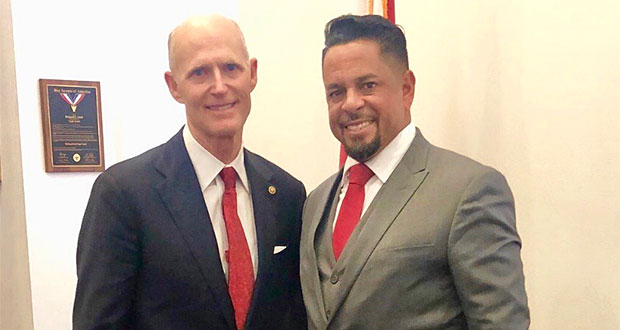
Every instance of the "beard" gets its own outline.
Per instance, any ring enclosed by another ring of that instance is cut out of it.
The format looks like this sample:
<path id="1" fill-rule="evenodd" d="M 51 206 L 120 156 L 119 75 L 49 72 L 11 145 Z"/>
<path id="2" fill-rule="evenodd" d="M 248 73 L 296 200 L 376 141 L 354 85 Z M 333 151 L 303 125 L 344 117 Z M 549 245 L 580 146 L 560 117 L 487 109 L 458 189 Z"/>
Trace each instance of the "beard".
<path id="1" fill-rule="evenodd" d="M 346 153 L 354 159 L 361 163 L 366 161 L 376 154 L 379 149 L 381 145 L 381 138 L 377 134 L 370 143 L 364 144 L 359 144 L 355 143 L 355 142 L 351 144 L 343 143 Z"/>

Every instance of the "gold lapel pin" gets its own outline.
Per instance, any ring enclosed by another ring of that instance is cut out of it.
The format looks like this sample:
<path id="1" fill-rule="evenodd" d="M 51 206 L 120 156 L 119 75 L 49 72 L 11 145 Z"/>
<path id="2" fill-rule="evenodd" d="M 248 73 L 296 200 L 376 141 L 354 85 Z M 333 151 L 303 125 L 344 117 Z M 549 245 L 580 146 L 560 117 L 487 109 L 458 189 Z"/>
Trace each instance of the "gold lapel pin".
<path id="1" fill-rule="evenodd" d="M 274 195 L 275 195 L 277 191 L 275 186 L 271 185 L 268 188 L 268 190 L 269 194 Z"/>

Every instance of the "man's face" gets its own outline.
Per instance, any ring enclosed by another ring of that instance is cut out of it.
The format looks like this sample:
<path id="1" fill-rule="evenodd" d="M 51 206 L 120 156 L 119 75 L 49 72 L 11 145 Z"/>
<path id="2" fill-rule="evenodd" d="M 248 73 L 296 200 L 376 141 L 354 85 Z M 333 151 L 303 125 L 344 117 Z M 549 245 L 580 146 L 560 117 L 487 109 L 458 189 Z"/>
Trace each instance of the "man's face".
<path id="1" fill-rule="evenodd" d="M 410 107 L 413 99 L 415 80 L 413 73 L 397 63 L 391 55 L 382 55 L 378 43 L 368 40 L 357 40 L 344 44 L 333 46 L 326 53 L 323 63 L 323 76 L 329 113 L 330 127 L 336 138 L 343 144 L 348 155 L 361 162 L 368 160 L 382 150 L 410 121 Z"/>
<path id="2" fill-rule="evenodd" d="M 241 138 L 243 126 L 249 114 L 251 106 L 250 94 L 256 85 L 257 79 L 256 73 L 257 64 L 255 59 L 249 60 L 238 28 L 225 21 L 221 26 L 203 25 L 184 27 L 177 32 L 172 50 L 175 59 L 170 72 L 166 73 L 166 81 L 173 96 L 178 102 L 185 104 L 187 121 L 190 131 L 202 145 L 209 144 L 218 139 Z"/>

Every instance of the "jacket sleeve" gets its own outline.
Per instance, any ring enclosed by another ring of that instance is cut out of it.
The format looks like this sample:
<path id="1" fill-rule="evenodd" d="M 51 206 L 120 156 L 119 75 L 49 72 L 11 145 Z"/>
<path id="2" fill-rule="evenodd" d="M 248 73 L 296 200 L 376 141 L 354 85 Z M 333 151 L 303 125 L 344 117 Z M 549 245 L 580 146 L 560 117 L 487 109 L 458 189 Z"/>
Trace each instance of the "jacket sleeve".
<path id="1" fill-rule="evenodd" d="M 527 329 L 529 325 L 529 313 L 524 285 L 523 267 L 520 255 L 521 242 L 517 232 L 513 196 L 504 177 L 497 171 L 489 169 L 478 175 L 474 176 L 465 190 L 455 214 L 450 233 L 448 249 L 449 264 L 464 312 L 470 329 L 497 329 L 514 330 Z"/>
<path id="2" fill-rule="evenodd" d="M 139 265 L 139 244 L 134 223 L 133 212 L 116 179 L 105 171 L 95 181 L 84 216 L 78 240 L 77 257 L 77 275 L 78 279 L 73 312 L 73 330 L 124 329 L 131 328 L 131 312 L 136 280 L 136 276 Z"/>

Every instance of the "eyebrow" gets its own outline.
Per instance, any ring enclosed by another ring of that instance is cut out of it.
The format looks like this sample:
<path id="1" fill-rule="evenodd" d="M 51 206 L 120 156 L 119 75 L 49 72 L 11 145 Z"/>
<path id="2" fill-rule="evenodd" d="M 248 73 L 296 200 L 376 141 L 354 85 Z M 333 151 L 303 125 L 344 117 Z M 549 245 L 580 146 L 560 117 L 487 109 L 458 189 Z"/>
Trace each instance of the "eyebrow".
<path id="1" fill-rule="evenodd" d="M 336 83 L 332 83 L 328 85 L 327 85 L 326 89 L 330 90 L 339 88 L 340 86 L 340 84 Z"/>
<path id="2" fill-rule="evenodd" d="M 367 80 L 376 78 L 378 77 L 376 74 L 370 73 L 359 77 L 355 79 L 355 83 L 358 84 L 359 84 Z M 330 90 L 331 89 L 335 89 L 340 87 L 340 84 L 338 83 L 333 83 L 328 85 L 327 85 L 326 89 Z"/>
<path id="3" fill-rule="evenodd" d="M 377 75 L 372 73 L 361 76 L 355 79 L 356 83 L 360 83 L 367 80 L 374 78 L 377 78 Z"/>

